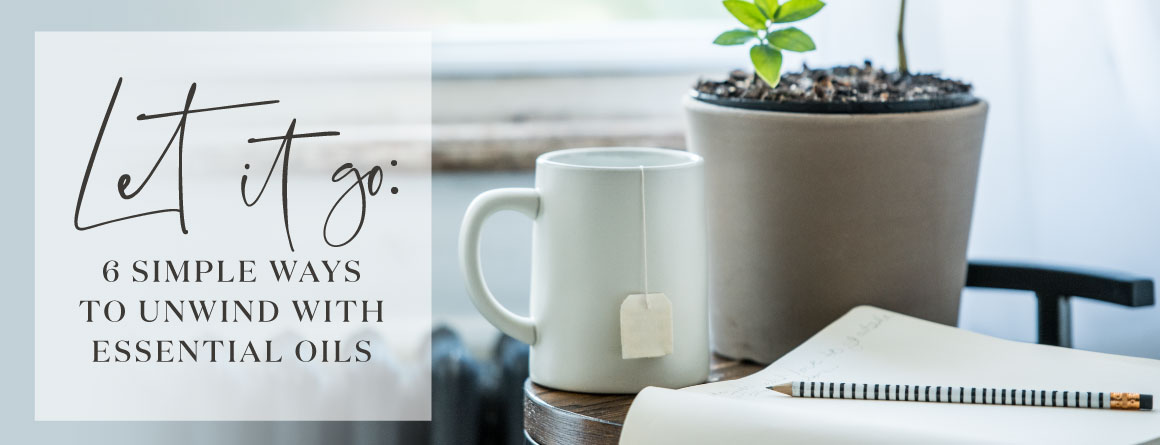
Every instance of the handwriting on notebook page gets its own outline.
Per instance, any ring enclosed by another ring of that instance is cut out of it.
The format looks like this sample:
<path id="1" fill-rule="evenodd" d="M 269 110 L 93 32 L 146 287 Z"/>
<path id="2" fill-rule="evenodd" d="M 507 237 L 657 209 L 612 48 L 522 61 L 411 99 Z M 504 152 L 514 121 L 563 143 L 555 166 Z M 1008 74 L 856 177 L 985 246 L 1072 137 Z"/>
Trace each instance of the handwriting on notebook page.
<path id="1" fill-rule="evenodd" d="M 811 380 L 831 373 L 840 368 L 838 357 L 852 353 L 864 351 L 867 342 L 871 341 L 874 333 L 890 319 L 892 315 L 884 313 L 876 313 L 864 321 L 859 322 L 849 333 L 832 332 L 828 329 L 821 332 L 813 340 L 819 340 L 819 344 L 813 345 L 819 351 L 803 348 L 793 351 L 785 357 L 789 365 L 789 370 L 796 379 Z M 803 357 L 787 357 L 799 352 L 807 356 Z M 806 345 L 810 345 L 811 341 L 807 341 Z"/>
<path id="2" fill-rule="evenodd" d="M 694 391 L 734 398 L 748 399 L 770 397 L 772 393 L 764 388 L 768 386 L 793 380 L 812 380 L 831 374 L 840 369 L 844 356 L 861 353 L 874 342 L 875 334 L 893 318 L 893 314 L 882 311 L 872 311 L 864 315 L 864 319 L 849 323 L 831 325 L 765 369 L 751 376 L 741 379 L 698 386 L 689 388 Z"/>

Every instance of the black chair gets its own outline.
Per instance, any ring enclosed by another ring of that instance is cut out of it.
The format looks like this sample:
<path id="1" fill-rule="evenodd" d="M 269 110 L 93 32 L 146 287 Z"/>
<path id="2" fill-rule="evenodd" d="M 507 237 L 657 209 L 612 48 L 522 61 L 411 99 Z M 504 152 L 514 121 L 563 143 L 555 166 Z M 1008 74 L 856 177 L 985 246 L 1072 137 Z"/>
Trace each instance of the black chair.
<path id="1" fill-rule="evenodd" d="M 971 261 L 968 266 L 966 287 L 1009 289 L 1034 292 L 1037 300 L 1038 334 L 1038 343 L 1072 348 L 1071 307 L 1070 301 L 1072 297 L 1086 298 L 1131 307 L 1153 306 L 1154 302 L 1153 281 L 1148 278 L 1122 273 L 1070 268 L 1051 267 L 1022 263 Z"/>

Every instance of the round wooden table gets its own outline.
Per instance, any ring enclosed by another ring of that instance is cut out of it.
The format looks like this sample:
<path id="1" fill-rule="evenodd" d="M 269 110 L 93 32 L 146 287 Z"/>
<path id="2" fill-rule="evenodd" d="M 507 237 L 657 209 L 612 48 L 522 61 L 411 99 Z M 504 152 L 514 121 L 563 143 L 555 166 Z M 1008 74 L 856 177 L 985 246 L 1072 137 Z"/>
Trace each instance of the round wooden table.
<path id="1" fill-rule="evenodd" d="M 635 395 L 586 394 L 557 390 L 537 385 L 526 379 L 524 386 L 524 429 L 525 437 L 529 443 L 541 445 L 596 444 L 614 444 L 618 442 L 623 423 Z M 737 379 L 754 373 L 762 369 L 762 365 L 729 359 L 714 355 L 711 360 L 710 382 Z"/>

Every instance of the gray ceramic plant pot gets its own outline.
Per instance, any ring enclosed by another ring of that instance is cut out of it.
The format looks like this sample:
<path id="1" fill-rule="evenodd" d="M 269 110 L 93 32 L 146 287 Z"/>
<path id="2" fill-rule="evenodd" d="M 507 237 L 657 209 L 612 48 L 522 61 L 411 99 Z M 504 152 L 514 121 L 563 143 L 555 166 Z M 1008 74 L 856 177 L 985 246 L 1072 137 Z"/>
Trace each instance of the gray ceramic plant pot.
<path id="1" fill-rule="evenodd" d="M 709 230 L 711 342 L 715 351 L 726 356 L 771 363 L 856 305 L 867 304 L 945 324 L 956 324 L 966 267 L 966 254 L 987 110 L 986 102 L 935 111 L 868 114 L 819 114 L 753 110 L 710 104 L 691 97 L 685 99 L 688 149 L 705 157 Z"/>

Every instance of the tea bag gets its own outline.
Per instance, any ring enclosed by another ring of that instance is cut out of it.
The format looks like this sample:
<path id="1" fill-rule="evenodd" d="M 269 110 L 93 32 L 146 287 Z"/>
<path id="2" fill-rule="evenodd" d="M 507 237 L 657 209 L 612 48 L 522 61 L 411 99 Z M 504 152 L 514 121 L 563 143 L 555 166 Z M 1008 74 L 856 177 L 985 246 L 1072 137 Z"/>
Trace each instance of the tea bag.
<path id="1" fill-rule="evenodd" d="M 621 328 L 622 359 L 661 357 L 673 353 L 672 307 L 670 301 L 664 293 L 631 294 L 623 301 L 620 312 Z"/>
<path id="2" fill-rule="evenodd" d="M 642 279 L 644 292 L 639 294 L 629 294 L 622 303 L 620 312 L 621 330 L 622 359 L 661 357 L 673 353 L 672 303 L 664 293 L 650 293 L 648 279 L 648 260 L 646 206 L 645 194 L 644 167 L 640 166 L 642 262 Z"/>

